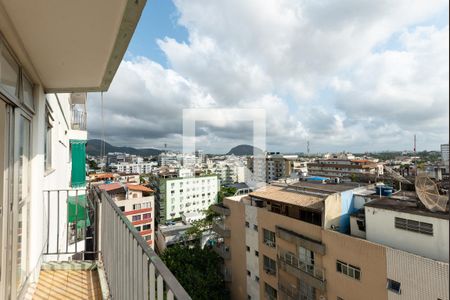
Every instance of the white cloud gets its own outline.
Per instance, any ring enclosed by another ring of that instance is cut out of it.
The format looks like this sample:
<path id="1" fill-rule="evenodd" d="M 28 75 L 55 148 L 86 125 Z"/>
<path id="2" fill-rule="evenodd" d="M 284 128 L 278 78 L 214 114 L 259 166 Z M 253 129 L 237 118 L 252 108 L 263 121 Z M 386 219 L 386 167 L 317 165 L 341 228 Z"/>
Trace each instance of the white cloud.
<path id="1" fill-rule="evenodd" d="M 181 108 L 198 107 L 245 107 L 266 108 L 268 115 L 268 141 L 270 150 L 303 151 L 308 138 L 317 151 L 351 150 L 356 151 L 410 148 L 409 138 L 415 132 L 422 141 L 422 148 L 432 149 L 448 140 L 448 45 L 449 29 L 433 27 L 433 16 L 448 8 L 447 1 L 387 1 L 351 0 L 339 1 L 257 0 L 237 1 L 174 0 L 179 13 L 179 24 L 188 28 L 189 42 L 179 42 L 170 37 L 163 37 L 157 42 L 167 57 L 170 67 L 166 69 L 148 59 L 141 58 L 123 62 L 108 94 L 110 101 L 109 113 L 114 124 L 110 129 L 115 135 L 115 139 L 153 146 L 168 141 L 173 144 L 181 144 Z M 201 132 L 203 141 L 215 150 L 232 146 L 243 139 L 249 128 L 230 125 L 229 130 L 209 125 L 204 126 Z M 143 129 L 132 133 L 135 125 Z M 94 121 L 94 128 L 98 129 L 98 122 Z"/>

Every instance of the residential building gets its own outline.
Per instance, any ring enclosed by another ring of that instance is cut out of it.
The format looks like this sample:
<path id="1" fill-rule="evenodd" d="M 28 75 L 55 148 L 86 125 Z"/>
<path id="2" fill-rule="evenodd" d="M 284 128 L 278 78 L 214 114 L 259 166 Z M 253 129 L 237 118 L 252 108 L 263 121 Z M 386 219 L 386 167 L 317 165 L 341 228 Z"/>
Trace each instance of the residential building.
<path id="1" fill-rule="evenodd" d="M 226 251 L 218 252 L 223 258 L 224 279 L 229 287 L 232 299 L 407 299 L 449 299 L 448 236 L 448 212 L 438 214 L 434 221 L 420 219 L 434 214 L 412 206 L 401 209 L 385 202 L 398 200 L 377 196 L 373 185 L 359 186 L 348 184 L 301 182 L 290 185 L 272 185 L 244 196 L 226 197 L 222 204 L 215 205 L 211 208 L 220 215 L 213 227 L 221 242 L 220 247 Z M 421 235 L 428 237 L 426 245 L 419 245 Z M 403 220 L 396 220 L 401 228 L 395 228 L 396 217 L 408 220 L 405 226 Z M 426 223 L 433 224 L 433 236 L 429 236 L 430 228 Z M 402 229 L 410 224 L 415 233 Z M 365 210 L 366 219 L 361 218 L 361 212 Z M 416 226 L 414 221 L 423 222 Z M 416 232 L 422 229 L 425 233 Z"/>
<path id="2" fill-rule="evenodd" d="M 314 176 L 322 176 L 334 178 L 336 177 L 343 178 L 361 178 L 365 177 L 374 178 L 379 175 L 383 175 L 383 164 L 366 159 L 355 159 L 341 158 L 337 156 L 333 158 L 329 158 L 319 159 L 314 162 L 308 163 L 308 174 Z"/>
<path id="3" fill-rule="evenodd" d="M 107 194 L 86 189 L 86 92 L 107 91 L 125 52 L 144 6 L 145 1 L 58 1 L 4 1 L 0 3 L 0 141 L 0 260 L 0 299 L 30 299 L 69 298 L 70 289 L 76 288 L 77 297 L 88 299 L 112 298 L 132 299 L 134 294 L 139 300 L 150 290 L 151 299 L 164 292 L 149 269 L 153 269 L 169 294 L 179 299 L 190 298 L 167 268 L 129 225 Z M 68 279 L 68 273 L 75 270 L 81 276 L 60 282 L 55 279 L 61 277 Z M 139 274 L 145 274 L 139 282 L 124 284 L 126 278 L 137 278 Z M 107 283 L 98 279 L 102 276 L 109 279 Z"/>
<path id="4" fill-rule="evenodd" d="M 148 174 L 152 172 L 153 168 L 155 168 L 157 164 L 156 162 L 138 162 L 134 163 L 124 162 L 120 162 L 122 163 L 115 164 L 114 167 L 117 171 L 117 172 L 129 174 L 137 173 L 138 174 Z"/>
<path id="5" fill-rule="evenodd" d="M 444 165 L 446 169 L 446 172 L 449 173 L 449 157 L 450 155 L 449 144 L 442 144 L 441 147 L 441 158 L 442 162 Z"/>
<path id="6" fill-rule="evenodd" d="M 150 247 L 154 248 L 154 233 L 155 229 L 154 220 L 154 197 L 153 190 L 142 185 L 136 184 L 122 184 L 118 182 L 113 182 L 115 183 L 103 184 L 98 186 L 100 190 L 107 192 L 118 207 L 124 214 Z"/>
<path id="7" fill-rule="evenodd" d="M 205 210 L 211 205 L 217 203 L 217 199 L 219 187 L 219 182 L 217 176 L 214 175 L 210 176 L 209 175 L 197 177 L 159 178 L 158 182 L 153 183 L 157 192 L 157 200 L 156 200 L 159 213 L 158 220 L 160 225 L 169 220 L 180 219 L 184 213 L 201 212 Z"/>

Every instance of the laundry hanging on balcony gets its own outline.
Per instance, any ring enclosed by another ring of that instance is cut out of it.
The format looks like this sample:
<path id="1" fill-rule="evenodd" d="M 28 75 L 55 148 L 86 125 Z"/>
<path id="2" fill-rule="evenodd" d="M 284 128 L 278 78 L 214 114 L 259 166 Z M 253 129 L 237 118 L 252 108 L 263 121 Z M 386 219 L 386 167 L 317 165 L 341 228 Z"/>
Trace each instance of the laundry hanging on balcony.
<path id="1" fill-rule="evenodd" d="M 72 188 L 83 187 L 86 185 L 86 140 L 70 140 L 72 161 L 71 180 L 71 184 Z"/>
<path id="2" fill-rule="evenodd" d="M 80 229 L 87 227 L 91 225 L 88 213 L 88 205 L 86 195 L 82 194 L 83 195 L 68 196 L 68 223 L 77 223 L 77 228 Z"/>

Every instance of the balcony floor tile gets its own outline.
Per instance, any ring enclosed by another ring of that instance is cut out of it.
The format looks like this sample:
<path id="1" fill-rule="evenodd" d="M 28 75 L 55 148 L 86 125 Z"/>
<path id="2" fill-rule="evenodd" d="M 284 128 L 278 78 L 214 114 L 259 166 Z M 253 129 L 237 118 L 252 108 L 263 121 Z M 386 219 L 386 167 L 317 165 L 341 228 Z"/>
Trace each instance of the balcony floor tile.
<path id="1" fill-rule="evenodd" d="M 102 299 L 102 295 L 97 270 L 42 270 L 39 279 L 37 286 L 32 299 L 34 300 L 51 299 L 67 299 L 71 300 L 88 299 Z"/>

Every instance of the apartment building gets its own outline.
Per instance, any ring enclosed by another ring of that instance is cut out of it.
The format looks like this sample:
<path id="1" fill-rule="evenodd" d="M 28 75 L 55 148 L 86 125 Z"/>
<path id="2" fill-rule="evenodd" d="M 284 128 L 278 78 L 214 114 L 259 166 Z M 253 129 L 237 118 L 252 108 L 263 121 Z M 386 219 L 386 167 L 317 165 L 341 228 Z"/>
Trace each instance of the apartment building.
<path id="1" fill-rule="evenodd" d="M 154 219 L 154 191 L 151 189 L 142 185 L 136 184 L 122 184 L 118 182 L 99 185 L 99 189 L 107 192 L 118 207 L 124 214 L 150 247 L 154 248 L 154 234 L 155 230 Z"/>
<path id="2" fill-rule="evenodd" d="M 228 285 L 233 299 L 423 299 L 449 299 L 448 287 L 448 240 L 443 237 L 448 231 L 448 211 L 445 223 L 432 227 L 436 230 L 426 246 L 420 244 L 420 237 L 415 236 L 416 248 L 410 245 L 412 239 L 404 229 L 395 229 L 395 218 L 416 219 L 402 215 L 397 209 L 391 209 L 399 215 L 382 216 L 380 211 L 372 212 L 375 206 L 381 209 L 374 199 L 375 190 L 373 186 L 356 187 L 348 184 L 328 184 L 300 182 L 293 185 L 269 186 L 246 195 L 225 198 L 223 203 L 212 207 L 220 216 L 213 228 L 222 242 L 217 252 L 223 257 L 224 278 Z M 366 215 L 376 219 L 356 222 L 361 210 L 366 210 Z M 365 232 L 369 238 L 361 237 L 361 231 Z M 424 232 L 430 227 L 424 224 Z M 437 222 L 445 219 L 442 215 Z"/>
<path id="3" fill-rule="evenodd" d="M 120 162 L 122 163 L 115 164 L 113 168 L 117 170 L 117 172 L 128 174 L 131 174 L 135 173 L 140 174 L 150 174 L 157 164 L 156 162 L 142 162 L 138 163 Z"/>
<path id="4" fill-rule="evenodd" d="M 107 90 L 122 59 L 146 1 L 57 1 L 15 1 L 3 0 L 0 5 L 0 141 L 0 261 L 0 299 L 56 298 L 69 299 L 68 288 L 75 288 L 80 298 L 100 298 L 131 299 L 130 292 L 141 296 L 151 286 L 156 287 L 156 279 L 144 277 L 142 282 L 133 286 L 122 284 L 126 277 L 133 277 L 153 266 L 166 286 L 179 299 L 190 298 L 159 259 L 155 265 L 154 251 L 147 247 L 142 247 L 142 239 L 123 222 L 123 214 L 118 213 L 114 204 L 104 193 L 100 195 L 86 190 L 86 163 L 85 159 L 86 127 L 86 92 L 103 91 Z M 74 278 L 61 283 L 46 275 L 66 274 L 76 269 L 81 276 L 92 279 L 90 289 L 87 282 Z M 102 285 L 98 279 L 100 273 L 108 277 L 108 283 Z M 130 257 L 130 261 L 118 260 L 119 255 Z M 119 240 L 129 248 L 118 248 Z M 114 268 L 120 265 L 120 273 Z M 134 255 L 129 251 L 133 247 Z M 150 294 L 155 295 L 155 288 Z"/>
<path id="5" fill-rule="evenodd" d="M 308 174 L 315 176 L 323 176 L 335 178 L 335 177 L 346 178 L 350 178 L 354 177 L 357 178 L 366 176 L 375 178 L 378 175 L 383 175 L 383 165 L 366 159 L 353 159 L 341 158 L 338 157 L 334 158 L 329 158 L 319 159 L 314 162 L 308 163 Z"/>
<path id="6" fill-rule="evenodd" d="M 157 193 L 157 203 L 159 215 L 157 217 L 160 224 L 165 223 L 167 221 L 182 218 L 184 213 L 201 212 L 207 209 L 211 205 L 217 203 L 217 199 L 219 188 L 219 181 L 216 175 L 209 176 L 205 176 L 195 177 L 161 178 L 152 184 L 156 185 Z"/>
<path id="7" fill-rule="evenodd" d="M 441 160 L 446 169 L 446 172 L 449 173 L 449 169 L 450 151 L 449 144 L 441 144 Z"/>

